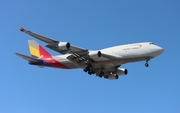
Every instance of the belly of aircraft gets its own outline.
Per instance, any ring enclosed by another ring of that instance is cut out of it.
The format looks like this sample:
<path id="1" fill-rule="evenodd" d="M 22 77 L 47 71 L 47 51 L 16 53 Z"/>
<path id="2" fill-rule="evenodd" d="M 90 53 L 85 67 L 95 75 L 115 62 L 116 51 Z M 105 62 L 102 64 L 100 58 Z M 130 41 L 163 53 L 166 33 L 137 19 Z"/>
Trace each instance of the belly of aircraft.
<path id="1" fill-rule="evenodd" d="M 149 57 L 138 57 L 134 58 L 127 58 L 117 59 L 109 60 L 101 61 L 97 61 L 92 63 L 93 67 L 99 68 L 104 67 L 109 68 L 107 67 L 112 67 L 128 63 L 143 61 L 151 58 Z M 69 61 L 67 58 L 65 61 L 64 59 L 61 63 L 67 66 L 72 69 L 75 68 L 84 68 L 88 65 L 82 62 L 75 62 Z"/>

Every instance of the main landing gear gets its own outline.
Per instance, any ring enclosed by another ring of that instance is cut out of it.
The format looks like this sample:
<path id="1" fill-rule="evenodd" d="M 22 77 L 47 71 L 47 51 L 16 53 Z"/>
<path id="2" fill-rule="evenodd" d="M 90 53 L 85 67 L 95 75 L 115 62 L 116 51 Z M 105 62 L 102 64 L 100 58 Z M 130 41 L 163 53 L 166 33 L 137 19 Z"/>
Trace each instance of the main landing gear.
<path id="1" fill-rule="evenodd" d="M 92 70 L 92 65 L 90 64 L 88 64 L 87 67 L 84 68 L 84 72 L 88 72 L 89 75 L 94 74 L 96 73 Z"/>
<path id="2" fill-rule="evenodd" d="M 84 72 L 86 72 L 90 75 L 97 73 L 94 71 L 97 70 L 93 68 L 91 64 L 89 64 L 84 68 Z M 96 76 L 99 76 L 101 79 L 104 75 L 104 72 L 103 71 L 99 71 L 101 72 Z"/>
<path id="3" fill-rule="evenodd" d="M 147 67 L 149 66 L 148 61 L 150 60 L 147 60 L 145 64 L 146 68 Z"/>
<path id="4" fill-rule="evenodd" d="M 104 72 L 102 70 L 99 75 L 100 78 L 102 78 L 104 74 Z"/>
<path id="5" fill-rule="evenodd" d="M 89 72 L 92 66 L 93 65 L 89 64 L 84 68 L 84 72 Z"/>
<path id="6" fill-rule="evenodd" d="M 115 75 L 115 78 L 118 79 L 120 77 L 117 75 Z"/>

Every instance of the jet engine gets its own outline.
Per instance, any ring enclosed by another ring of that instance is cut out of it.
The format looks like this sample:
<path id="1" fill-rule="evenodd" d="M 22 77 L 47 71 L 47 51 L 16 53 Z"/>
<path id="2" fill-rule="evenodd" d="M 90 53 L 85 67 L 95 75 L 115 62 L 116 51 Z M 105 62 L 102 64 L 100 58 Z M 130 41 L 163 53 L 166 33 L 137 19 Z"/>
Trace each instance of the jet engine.
<path id="1" fill-rule="evenodd" d="M 118 79 L 118 75 L 113 74 L 109 74 L 108 77 L 109 80 L 114 80 Z"/>
<path id="2" fill-rule="evenodd" d="M 101 57 L 101 51 L 90 51 L 88 55 L 91 57 L 89 58 L 97 58 Z"/>
<path id="3" fill-rule="evenodd" d="M 124 68 L 118 68 L 116 74 L 119 75 L 127 75 L 128 74 L 128 70 Z"/>
<path id="4" fill-rule="evenodd" d="M 53 42 L 55 43 L 50 43 L 47 45 L 45 46 L 51 49 L 54 48 L 58 48 L 60 53 L 62 54 L 66 54 L 69 50 L 71 45 L 70 44 L 69 42 Z"/>
<path id="5" fill-rule="evenodd" d="M 69 50 L 70 48 L 70 43 L 68 42 L 59 42 L 58 44 L 58 48 L 62 50 Z"/>

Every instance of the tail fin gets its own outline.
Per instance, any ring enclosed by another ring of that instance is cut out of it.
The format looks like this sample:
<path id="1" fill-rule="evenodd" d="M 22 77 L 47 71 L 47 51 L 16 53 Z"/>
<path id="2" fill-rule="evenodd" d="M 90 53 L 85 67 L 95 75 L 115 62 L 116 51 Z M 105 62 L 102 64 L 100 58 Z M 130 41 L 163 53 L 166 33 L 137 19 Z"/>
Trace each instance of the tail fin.
<path id="1" fill-rule="evenodd" d="M 31 56 L 37 58 L 47 58 L 52 56 L 40 45 L 34 40 L 28 40 L 29 48 Z"/>

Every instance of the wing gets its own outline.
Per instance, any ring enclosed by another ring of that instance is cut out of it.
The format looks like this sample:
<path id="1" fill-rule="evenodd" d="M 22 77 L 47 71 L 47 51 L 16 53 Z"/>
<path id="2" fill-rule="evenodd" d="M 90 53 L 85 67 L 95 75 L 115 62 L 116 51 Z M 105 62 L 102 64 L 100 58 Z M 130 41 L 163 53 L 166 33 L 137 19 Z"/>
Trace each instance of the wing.
<path id="1" fill-rule="evenodd" d="M 87 49 L 82 48 L 75 46 L 69 44 L 71 43 L 67 42 L 62 42 L 46 37 L 35 33 L 28 30 L 25 30 L 25 29 L 21 27 L 20 30 L 25 33 L 44 42 L 48 44 L 45 46 L 53 50 L 62 54 L 71 53 L 77 53 L 82 54 L 87 53 Z"/>

